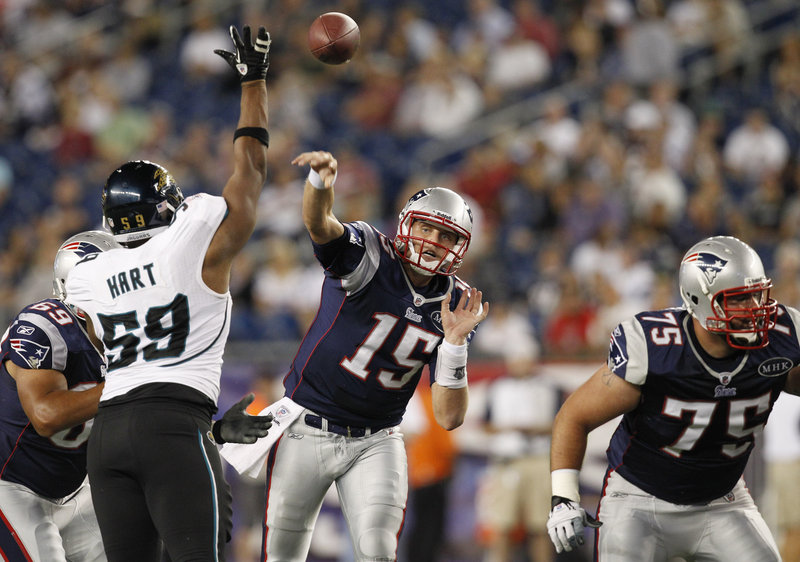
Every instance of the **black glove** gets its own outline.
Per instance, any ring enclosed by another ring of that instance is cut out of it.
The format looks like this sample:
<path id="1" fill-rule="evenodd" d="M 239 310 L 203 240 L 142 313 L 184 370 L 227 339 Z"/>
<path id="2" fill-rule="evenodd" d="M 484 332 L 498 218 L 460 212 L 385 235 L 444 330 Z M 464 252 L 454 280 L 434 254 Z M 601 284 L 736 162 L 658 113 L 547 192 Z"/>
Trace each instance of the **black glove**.
<path id="1" fill-rule="evenodd" d="M 251 39 L 250 26 L 243 26 L 244 41 L 240 36 L 236 28 L 232 25 L 229 29 L 235 48 L 235 52 L 231 52 L 217 49 L 213 51 L 223 58 L 238 74 L 241 82 L 265 80 L 269 64 L 269 50 L 271 42 L 270 35 L 263 27 L 259 27 L 258 34 L 254 45 Z"/>
<path id="2" fill-rule="evenodd" d="M 223 444 L 227 442 L 248 444 L 255 443 L 258 438 L 266 436 L 272 424 L 273 414 L 265 416 L 254 416 L 245 412 L 247 406 L 253 402 L 256 394 L 250 393 L 225 412 L 220 420 L 213 422 L 212 434 L 217 444 Z"/>

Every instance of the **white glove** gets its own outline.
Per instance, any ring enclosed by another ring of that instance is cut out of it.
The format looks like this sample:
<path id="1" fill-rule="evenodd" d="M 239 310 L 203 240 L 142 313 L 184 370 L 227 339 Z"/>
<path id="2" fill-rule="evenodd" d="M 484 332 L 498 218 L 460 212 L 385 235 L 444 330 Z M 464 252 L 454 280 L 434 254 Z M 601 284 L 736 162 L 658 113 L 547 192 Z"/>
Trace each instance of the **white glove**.
<path id="1" fill-rule="evenodd" d="M 572 551 L 572 549 L 584 544 L 584 527 L 598 528 L 603 524 L 590 516 L 585 511 L 577 502 L 558 496 L 552 496 L 552 506 L 547 524 L 548 533 L 558 553 L 565 551 Z"/>

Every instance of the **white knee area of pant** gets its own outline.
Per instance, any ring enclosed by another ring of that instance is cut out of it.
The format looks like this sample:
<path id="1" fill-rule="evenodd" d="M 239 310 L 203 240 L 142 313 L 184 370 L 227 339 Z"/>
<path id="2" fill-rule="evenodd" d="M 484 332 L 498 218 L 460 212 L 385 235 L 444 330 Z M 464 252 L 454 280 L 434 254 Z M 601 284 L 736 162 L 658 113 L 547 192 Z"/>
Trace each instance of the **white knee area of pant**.
<path id="1" fill-rule="evenodd" d="M 367 559 L 392 560 L 397 549 L 397 537 L 386 529 L 376 528 L 369 528 L 359 537 L 358 546 L 361 555 Z"/>

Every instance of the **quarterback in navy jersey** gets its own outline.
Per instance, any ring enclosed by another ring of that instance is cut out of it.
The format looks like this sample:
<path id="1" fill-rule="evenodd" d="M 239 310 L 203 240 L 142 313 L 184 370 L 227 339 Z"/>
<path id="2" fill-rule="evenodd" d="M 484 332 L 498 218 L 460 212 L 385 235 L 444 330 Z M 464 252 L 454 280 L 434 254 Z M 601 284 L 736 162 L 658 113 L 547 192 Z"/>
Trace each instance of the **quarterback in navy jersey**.
<path id="1" fill-rule="evenodd" d="M 267 504 L 262 559 L 305 561 L 313 529 L 325 492 L 335 482 L 350 533 L 356 560 L 395 560 L 399 534 L 402 530 L 408 489 L 405 447 L 398 426 L 426 364 L 429 370 L 435 414 L 438 424 L 450 431 L 462 424 L 467 406 L 467 345 L 477 325 L 488 315 L 488 303 L 482 303 L 482 292 L 467 286 L 454 275 L 464 259 L 471 237 L 473 214 L 460 195 L 441 187 L 425 189 L 411 197 L 400 216 L 396 237 L 392 240 L 364 222 L 340 223 L 333 213 L 333 185 L 338 164 L 330 153 L 319 151 L 300 154 L 292 163 L 311 167 L 304 189 L 303 218 L 313 244 L 315 254 L 325 271 L 320 307 L 284 380 L 285 395 L 304 409 L 271 449 L 267 461 Z"/>
<path id="2" fill-rule="evenodd" d="M 584 526 L 596 528 L 596 559 L 620 561 L 665 561 L 678 557 L 694 560 L 781 560 L 776 544 L 741 478 L 750 454 L 781 391 L 800 395 L 800 312 L 770 299 L 771 283 L 755 250 L 734 237 L 716 236 L 697 243 L 684 255 L 679 274 L 679 287 L 684 307 L 642 312 L 618 325 L 611 335 L 608 362 L 566 400 L 555 420 L 551 450 L 553 500 L 548 530 L 558 553 L 583 543 Z M 590 430 L 621 415 L 621 420 L 607 449 L 608 467 L 596 521 L 579 504 L 578 475 Z"/>
<path id="3" fill-rule="evenodd" d="M 100 231 L 89 231 L 71 237 L 58 250 L 54 266 L 54 297 L 27 306 L 20 312 L 2 337 L 0 344 L 0 522 L 0 558 L 6 560 L 61 561 L 100 561 L 105 559 L 99 528 L 92 508 L 90 493 L 86 479 L 86 447 L 90 429 L 104 383 L 105 359 L 89 340 L 83 320 L 64 301 L 64 283 L 68 272 L 79 261 L 94 254 L 119 246 L 110 234 Z"/>

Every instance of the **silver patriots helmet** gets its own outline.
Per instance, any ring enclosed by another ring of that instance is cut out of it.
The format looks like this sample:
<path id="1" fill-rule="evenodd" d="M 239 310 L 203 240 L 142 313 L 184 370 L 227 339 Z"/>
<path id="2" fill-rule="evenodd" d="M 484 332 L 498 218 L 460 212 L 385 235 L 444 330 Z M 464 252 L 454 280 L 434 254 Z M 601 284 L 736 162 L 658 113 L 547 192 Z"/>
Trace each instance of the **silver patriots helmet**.
<path id="1" fill-rule="evenodd" d="M 472 210 L 461 196 L 449 189 L 440 187 L 422 189 L 411 197 L 400 214 L 397 230 L 393 243 L 397 255 L 412 266 L 415 270 L 424 275 L 432 275 L 436 274 L 453 275 L 461 265 L 470 243 L 473 224 Z M 412 226 L 415 221 L 424 221 L 449 230 L 457 234 L 457 241 L 452 249 L 429 240 L 412 235 Z M 434 246 L 445 251 L 443 257 L 437 260 L 424 255 L 426 245 Z M 419 245 L 419 251 L 413 246 L 416 241 Z"/>
<path id="2" fill-rule="evenodd" d="M 769 340 L 769 330 L 774 327 L 777 314 L 777 302 L 769 297 L 773 282 L 767 277 L 760 257 L 750 246 L 735 237 L 725 236 L 714 236 L 701 241 L 689 249 L 682 260 L 679 273 L 679 286 L 682 299 L 687 310 L 704 328 L 713 333 L 724 335 L 729 345 L 739 349 L 754 349 L 765 347 Z"/>
<path id="3" fill-rule="evenodd" d="M 79 233 L 69 238 L 59 247 L 54 261 L 53 294 L 59 300 L 64 301 L 66 297 L 65 285 L 68 274 L 78 262 L 90 255 L 121 247 L 115 240 L 112 234 L 99 230 L 92 230 Z"/>

